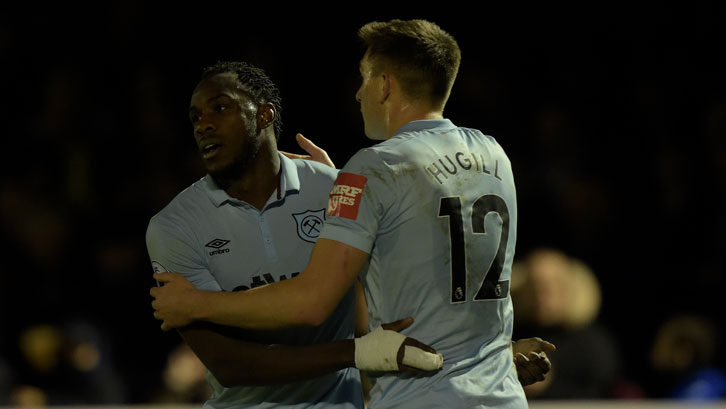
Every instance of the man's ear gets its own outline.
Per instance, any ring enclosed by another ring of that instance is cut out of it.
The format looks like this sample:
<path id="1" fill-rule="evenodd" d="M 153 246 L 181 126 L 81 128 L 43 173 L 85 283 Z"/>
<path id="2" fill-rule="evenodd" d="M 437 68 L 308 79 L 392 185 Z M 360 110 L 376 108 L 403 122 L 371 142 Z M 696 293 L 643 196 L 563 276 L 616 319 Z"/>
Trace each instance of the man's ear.
<path id="1" fill-rule="evenodd" d="M 258 108 L 256 116 L 257 124 L 257 129 L 260 130 L 264 129 L 273 124 L 276 116 L 276 112 L 274 106 L 268 103 L 262 103 Z"/>
<path id="2" fill-rule="evenodd" d="M 382 78 L 382 92 L 381 103 L 383 103 L 387 100 L 390 95 L 391 91 L 391 85 L 392 77 L 387 73 L 385 72 L 381 74 Z"/>

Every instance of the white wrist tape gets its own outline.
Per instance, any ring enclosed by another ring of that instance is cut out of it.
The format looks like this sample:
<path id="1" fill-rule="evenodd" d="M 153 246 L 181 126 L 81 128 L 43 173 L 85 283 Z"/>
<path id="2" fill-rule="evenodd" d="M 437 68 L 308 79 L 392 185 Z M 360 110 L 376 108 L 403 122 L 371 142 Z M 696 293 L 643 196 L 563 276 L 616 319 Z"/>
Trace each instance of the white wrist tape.
<path id="1" fill-rule="evenodd" d="M 394 371 L 398 370 L 397 355 L 399 349 L 406 337 L 398 332 L 389 330 L 385 330 L 381 327 L 377 327 L 376 329 L 362 337 L 355 339 L 355 360 L 356 368 L 368 371 Z"/>
<path id="2" fill-rule="evenodd" d="M 440 369 L 443 364 L 443 357 L 440 353 L 435 354 L 427 352 L 417 347 L 406 345 L 405 348 L 404 355 L 402 363 L 407 366 L 417 368 L 426 371 L 432 371 Z"/>
<path id="3" fill-rule="evenodd" d="M 355 364 L 358 369 L 368 371 L 395 371 L 399 369 L 397 361 L 397 352 L 407 337 L 397 332 L 388 330 L 379 327 L 363 337 L 355 339 Z M 416 347 L 405 345 L 404 350 L 403 364 L 412 367 L 427 371 L 439 370 L 443 363 L 443 357 L 439 354 L 433 354 L 422 350 Z"/>

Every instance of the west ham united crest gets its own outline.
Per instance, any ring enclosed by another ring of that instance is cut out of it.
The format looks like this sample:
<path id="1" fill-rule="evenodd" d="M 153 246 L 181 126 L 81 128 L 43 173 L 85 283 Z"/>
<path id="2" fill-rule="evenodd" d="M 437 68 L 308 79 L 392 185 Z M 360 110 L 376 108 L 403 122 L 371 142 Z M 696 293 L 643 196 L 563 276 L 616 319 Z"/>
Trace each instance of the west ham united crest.
<path id="1" fill-rule="evenodd" d="M 293 215 L 297 225 L 297 232 L 300 238 L 311 243 L 315 243 L 321 232 L 325 218 L 326 209 L 323 208 L 315 211 L 309 210 L 305 212 L 294 214 Z"/>

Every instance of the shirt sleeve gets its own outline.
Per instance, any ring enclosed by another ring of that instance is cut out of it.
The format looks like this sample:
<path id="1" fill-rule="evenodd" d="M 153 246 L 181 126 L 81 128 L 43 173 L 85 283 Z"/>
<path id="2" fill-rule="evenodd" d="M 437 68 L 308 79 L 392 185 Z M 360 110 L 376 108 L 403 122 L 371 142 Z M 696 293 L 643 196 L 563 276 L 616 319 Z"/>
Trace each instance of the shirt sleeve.
<path id="1" fill-rule="evenodd" d="M 221 288 L 213 276 L 204 258 L 194 246 L 195 241 L 182 229 L 163 219 L 153 218 L 149 224 L 146 234 L 147 249 L 154 272 L 172 272 L 181 274 L 186 278 L 198 289 L 203 290 L 220 291 Z"/>
<path id="2" fill-rule="evenodd" d="M 391 170 L 375 151 L 366 148 L 354 155 L 339 173 L 331 191 L 329 195 L 328 217 L 320 237 L 338 241 L 370 254 L 381 226 L 388 211 L 395 199 L 394 179 L 391 174 Z"/>

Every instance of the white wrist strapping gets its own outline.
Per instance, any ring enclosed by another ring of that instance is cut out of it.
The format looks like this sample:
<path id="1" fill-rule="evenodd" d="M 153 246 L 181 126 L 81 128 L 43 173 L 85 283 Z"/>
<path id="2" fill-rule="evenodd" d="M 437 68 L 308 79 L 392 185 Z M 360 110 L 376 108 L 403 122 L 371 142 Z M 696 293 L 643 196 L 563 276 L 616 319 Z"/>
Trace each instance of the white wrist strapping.
<path id="1" fill-rule="evenodd" d="M 399 369 L 397 361 L 397 352 L 407 337 L 399 333 L 379 327 L 363 337 L 355 339 L 355 360 L 356 368 L 368 371 L 395 371 Z M 406 345 L 404 351 L 403 364 L 412 367 L 427 371 L 439 370 L 443 363 L 443 357 L 439 354 L 433 354 L 412 346 Z"/>

